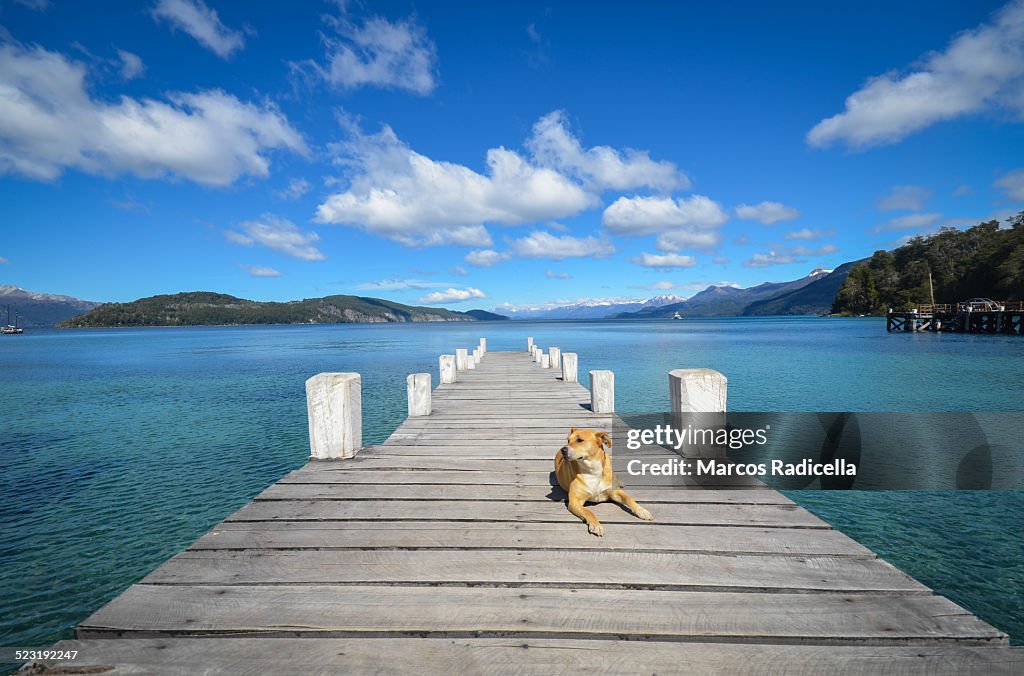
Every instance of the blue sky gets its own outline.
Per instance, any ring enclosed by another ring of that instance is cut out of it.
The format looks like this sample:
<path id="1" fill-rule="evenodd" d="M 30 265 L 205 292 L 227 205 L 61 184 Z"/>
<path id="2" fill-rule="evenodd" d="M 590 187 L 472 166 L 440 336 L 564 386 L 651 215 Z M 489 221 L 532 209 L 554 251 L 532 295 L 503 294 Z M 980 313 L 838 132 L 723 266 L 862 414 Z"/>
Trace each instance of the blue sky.
<path id="1" fill-rule="evenodd" d="M 121 2 L 0 1 L 0 284 L 115 302 L 186 290 L 213 290 L 266 301 L 349 293 L 465 309 L 671 293 L 685 296 L 712 283 L 750 284 L 791 279 L 890 247 L 913 235 L 1017 213 L 1024 201 L 1024 2 L 753 3 L 725 8 L 666 3 L 273 3 L 179 0 Z"/>

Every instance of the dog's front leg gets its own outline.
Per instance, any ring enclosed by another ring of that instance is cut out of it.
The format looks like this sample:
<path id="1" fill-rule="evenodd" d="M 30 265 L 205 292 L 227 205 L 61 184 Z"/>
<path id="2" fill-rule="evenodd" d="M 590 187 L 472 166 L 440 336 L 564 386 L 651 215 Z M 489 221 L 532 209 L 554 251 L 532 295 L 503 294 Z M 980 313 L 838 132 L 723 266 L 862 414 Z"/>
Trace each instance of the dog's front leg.
<path id="1" fill-rule="evenodd" d="M 587 495 L 585 491 L 576 490 L 575 487 L 570 487 L 568 502 L 568 508 L 570 512 L 587 523 L 589 532 L 600 537 L 604 535 L 603 527 L 598 520 L 592 511 L 584 506 Z"/>
<path id="2" fill-rule="evenodd" d="M 630 496 L 624 490 L 618 489 L 614 489 L 608 492 L 608 498 L 617 503 L 625 505 L 633 513 L 639 518 L 643 520 L 653 520 L 653 516 L 648 510 L 641 506 Z"/>

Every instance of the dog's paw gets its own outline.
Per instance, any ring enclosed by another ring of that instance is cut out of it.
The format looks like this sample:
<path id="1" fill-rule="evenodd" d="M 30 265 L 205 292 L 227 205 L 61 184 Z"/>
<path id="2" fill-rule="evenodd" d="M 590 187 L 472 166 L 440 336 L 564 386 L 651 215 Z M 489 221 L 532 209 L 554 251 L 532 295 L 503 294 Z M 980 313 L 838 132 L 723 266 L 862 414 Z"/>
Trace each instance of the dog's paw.
<path id="1" fill-rule="evenodd" d="M 646 521 L 653 521 L 653 516 L 650 511 L 643 507 L 638 507 L 635 515 L 639 518 Z"/>
<path id="2" fill-rule="evenodd" d="M 603 527 L 599 522 L 594 524 L 588 524 L 588 529 L 590 533 L 596 536 L 600 537 L 604 537 L 604 531 Z"/>

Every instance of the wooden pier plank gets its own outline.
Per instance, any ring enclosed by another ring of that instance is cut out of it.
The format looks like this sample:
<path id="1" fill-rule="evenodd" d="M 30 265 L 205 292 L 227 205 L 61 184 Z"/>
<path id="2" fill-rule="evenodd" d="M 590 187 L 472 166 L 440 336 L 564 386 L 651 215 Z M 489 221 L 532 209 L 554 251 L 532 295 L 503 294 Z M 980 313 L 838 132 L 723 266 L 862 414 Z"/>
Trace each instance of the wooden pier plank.
<path id="1" fill-rule="evenodd" d="M 676 673 L 680 671 L 711 676 L 746 674 L 813 676 L 829 673 L 917 676 L 945 673 L 1014 676 L 1024 671 L 1024 649 L 993 649 L 969 647 L 929 646 L 925 651 L 919 647 L 889 646 L 869 647 L 762 644 L 692 643 L 573 639 L 488 638 L 442 639 L 420 638 L 288 639 L 206 638 L 202 640 L 171 638 L 61 641 L 54 649 L 79 651 L 75 661 L 46 661 L 38 673 L 73 673 L 71 669 L 119 676 L 141 672 L 187 676 L 209 672 L 214 664 L 219 672 L 245 676 L 292 673 L 326 676 L 341 673 L 372 674 L 449 674 L 514 673 L 528 676 L 570 672 L 593 673 Z"/>

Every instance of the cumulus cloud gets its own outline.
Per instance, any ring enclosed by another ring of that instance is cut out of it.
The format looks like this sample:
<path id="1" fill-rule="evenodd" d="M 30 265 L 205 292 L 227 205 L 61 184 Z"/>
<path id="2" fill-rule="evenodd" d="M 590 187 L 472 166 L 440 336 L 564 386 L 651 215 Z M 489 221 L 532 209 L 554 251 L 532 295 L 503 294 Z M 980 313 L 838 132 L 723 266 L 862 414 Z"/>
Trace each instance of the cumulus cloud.
<path id="1" fill-rule="evenodd" d="M 436 304 L 462 302 L 467 300 L 486 297 L 485 293 L 479 289 L 472 287 L 468 287 L 464 289 L 453 288 L 428 294 L 421 298 L 419 302 L 426 304 Z"/>
<path id="2" fill-rule="evenodd" d="M 223 24 L 216 11 L 210 8 L 201 0 L 158 0 L 152 11 L 153 18 L 165 21 L 174 28 L 182 30 L 223 59 L 227 59 L 236 51 L 244 48 L 244 38 L 242 32 L 228 28 Z"/>
<path id="3" fill-rule="evenodd" d="M 294 70 L 312 73 L 335 86 L 344 89 L 353 89 L 366 86 L 403 90 L 422 95 L 430 94 L 437 86 L 435 74 L 437 64 L 436 47 L 424 28 L 411 19 L 402 21 L 392 22 L 382 17 L 371 17 L 360 25 L 352 21 L 344 13 L 338 17 L 326 17 L 336 33 L 324 37 L 326 62 L 321 64 L 314 61 L 292 64 Z"/>
<path id="4" fill-rule="evenodd" d="M 684 249 L 694 248 L 707 249 L 717 247 L 721 240 L 720 232 L 713 230 L 701 230 L 683 229 L 660 234 L 657 238 L 655 246 L 663 252 L 677 252 Z"/>
<path id="5" fill-rule="evenodd" d="M 766 225 L 771 225 L 777 222 L 797 218 L 800 212 L 796 209 L 778 202 L 764 201 L 754 205 L 742 204 L 735 209 L 738 218 L 745 220 L 756 220 Z"/>
<path id="6" fill-rule="evenodd" d="M 924 208 L 926 199 L 931 195 L 931 190 L 921 186 L 909 185 L 900 185 L 893 187 L 889 194 L 880 199 L 877 204 L 878 209 L 882 211 L 895 210 L 901 210 L 918 211 Z"/>
<path id="7" fill-rule="evenodd" d="M 1015 201 L 1024 201 L 1024 169 L 1018 169 L 1007 174 L 996 181 L 994 185 L 1002 190 L 1006 198 Z"/>
<path id="8" fill-rule="evenodd" d="M 784 239 L 789 241 L 796 240 L 802 240 L 811 241 L 820 239 L 826 236 L 832 236 L 834 233 L 828 230 L 803 228 L 803 229 L 798 230 L 787 233 L 784 237 Z"/>
<path id="9" fill-rule="evenodd" d="M 449 272 L 458 276 L 466 276 L 469 274 L 467 270 L 461 266 L 456 265 L 449 269 Z"/>
<path id="10" fill-rule="evenodd" d="M 602 224 L 611 232 L 616 234 L 640 236 L 679 229 L 707 229 L 716 228 L 726 222 L 728 218 L 721 205 L 707 197 L 700 195 L 693 195 L 687 198 L 653 197 L 646 196 L 620 197 L 606 208 L 602 216 Z"/>
<path id="11" fill-rule="evenodd" d="M 837 252 L 839 247 L 829 244 L 813 249 L 800 245 L 790 247 L 772 246 L 767 253 L 756 253 L 743 263 L 746 268 L 762 268 L 777 265 L 806 262 L 804 258 L 826 255 Z"/>
<path id="12" fill-rule="evenodd" d="M 141 58 L 135 54 L 118 48 L 117 52 L 120 63 L 120 73 L 123 79 L 127 81 L 141 76 L 145 70 L 145 66 Z"/>
<path id="13" fill-rule="evenodd" d="M 462 165 L 432 159 L 416 152 L 398 138 L 390 127 L 385 126 L 378 134 L 364 135 L 354 128 L 351 140 L 334 146 L 340 164 L 349 170 L 350 182 L 347 190 L 330 196 L 317 208 L 316 221 L 364 228 L 374 234 L 413 246 L 448 244 L 484 247 L 493 242 L 483 224 L 518 225 L 571 215 L 596 204 L 596 198 L 568 178 L 551 169 L 535 166 L 515 152 L 501 147 L 486 152 L 487 172 L 482 174 Z"/>
<path id="14" fill-rule="evenodd" d="M 465 261 L 469 264 L 476 267 L 493 267 L 510 257 L 507 253 L 500 253 L 491 249 L 482 249 L 480 250 L 474 250 L 468 253 L 465 257 Z"/>
<path id="15" fill-rule="evenodd" d="M 642 253 L 640 256 L 631 258 L 631 262 L 645 267 L 664 268 L 687 268 L 695 266 L 698 261 L 692 256 L 676 254 L 666 254 L 662 255 L 646 253 Z"/>
<path id="16" fill-rule="evenodd" d="M 934 224 L 943 217 L 941 213 L 916 213 L 891 219 L 883 224 L 876 226 L 875 231 L 878 232 L 889 230 L 895 230 L 921 228 L 930 226 Z"/>
<path id="17" fill-rule="evenodd" d="M 367 291 L 391 291 L 411 289 L 421 289 L 439 288 L 449 285 L 445 282 L 434 282 L 417 279 L 404 279 L 392 278 L 390 279 L 375 280 L 361 283 L 356 286 L 356 289 Z"/>
<path id="18" fill-rule="evenodd" d="M 236 230 L 225 231 L 225 236 L 229 241 L 245 246 L 251 246 L 258 244 L 287 255 L 304 260 L 313 261 L 324 260 L 325 256 L 315 245 L 320 236 L 314 232 L 304 232 L 289 220 L 265 213 L 260 220 L 242 222 Z"/>
<path id="19" fill-rule="evenodd" d="M 285 188 L 275 193 L 278 198 L 283 199 L 298 199 L 310 191 L 312 187 L 308 180 L 301 178 L 292 178 Z"/>
<path id="20" fill-rule="evenodd" d="M 844 112 L 821 121 L 807 133 L 807 142 L 813 147 L 826 147 L 841 141 L 851 148 L 863 148 L 896 142 L 935 123 L 985 111 L 1006 111 L 1018 118 L 1024 113 L 1024 97 L 1020 94 L 1024 81 L 1024 0 L 1013 0 L 996 13 L 991 21 L 955 36 L 944 51 L 927 53 L 905 72 L 892 71 L 872 78 L 847 98 Z"/>
<path id="21" fill-rule="evenodd" d="M 590 236 L 581 238 L 568 235 L 558 236 L 542 231 L 535 231 L 526 237 L 514 240 L 511 247 L 512 251 L 519 256 L 525 258 L 545 258 L 557 260 L 574 257 L 588 257 L 599 258 L 606 257 L 615 253 L 615 247 L 610 241 Z"/>
<path id="22" fill-rule="evenodd" d="M 54 179 L 69 167 L 90 173 L 112 175 L 130 173 L 143 178 L 178 176 L 204 185 L 227 186 L 243 175 L 266 177 L 269 173 L 268 150 L 282 148 L 306 155 L 308 151 L 302 138 L 274 106 L 245 103 L 228 94 L 217 90 L 170 94 L 168 102 L 122 96 L 115 104 L 93 100 L 85 88 L 86 69 L 82 65 L 39 47 L 27 48 L 14 44 L 0 45 L 0 173 L 16 173 L 40 180 Z"/>
<path id="23" fill-rule="evenodd" d="M 535 123 L 531 136 L 525 144 L 536 163 L 576 178 L 593 191 L 600 192 L 607 189 L 624 190 L 646 187 L 663 191 L 689 188 L 689 180 L 672 162 L 651 160 L 647 151 L 628 149 L 620 151 L 608 146 L 583 147 L 579 139 L 570 132 L 566 112 L 558 110 L 548 114 Z"/>
<path id="24" fill-rule="evenodd" d="M 574 278 L 571 274 L 567 273 L 558 273 L 552 270 L 546 270 L 545 276 L 550 279 L 566 280 Z"/>
<path id="25" fill-rule="evenodd" d="M 242 265 L 241 267 L 247 271 L 250 276 L 260 278 L 276 278 L 281 276 L 281 273 L 277 270 L 273 268 L 260 266 Z"/>

